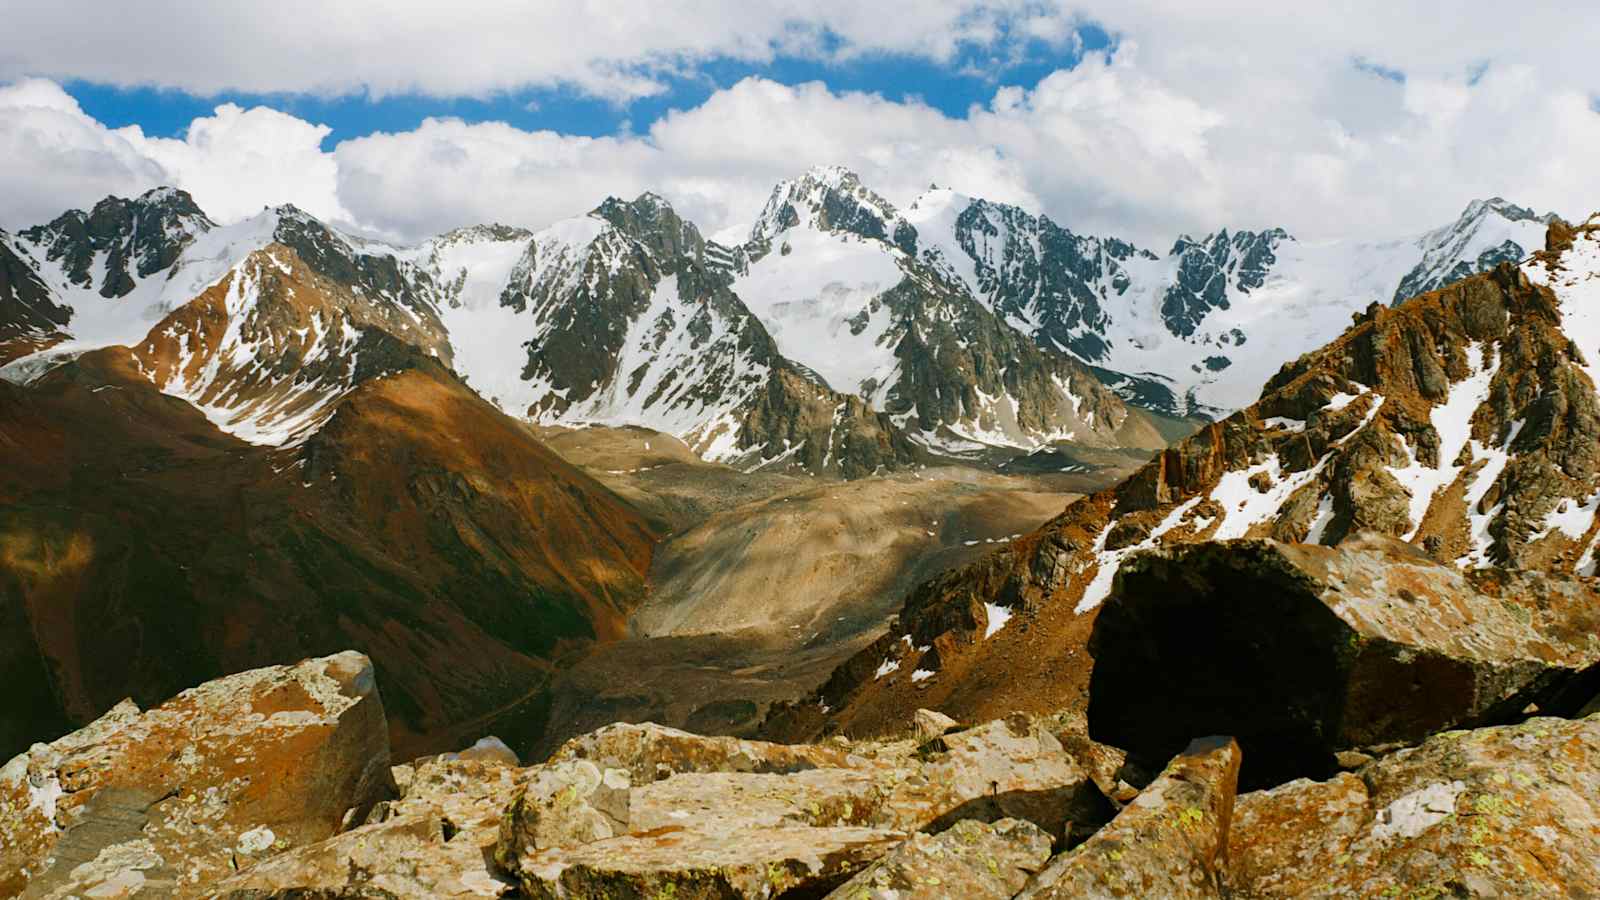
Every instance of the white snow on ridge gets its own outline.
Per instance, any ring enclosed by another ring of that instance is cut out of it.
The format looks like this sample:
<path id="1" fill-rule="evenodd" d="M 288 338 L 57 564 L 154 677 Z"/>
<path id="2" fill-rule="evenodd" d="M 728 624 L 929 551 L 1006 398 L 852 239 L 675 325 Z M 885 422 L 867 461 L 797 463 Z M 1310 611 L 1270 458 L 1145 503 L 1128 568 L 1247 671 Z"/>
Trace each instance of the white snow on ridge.
<path id="1" fill-rule="evenodd" d="M 638 425 L 677 436 L 710 461 L 725 461 L 743 455 L 737 445 L 737 411 L 769 377 L 768 367 L 746 357 L 733 324 L 704 306 L 679 296 L 677 279 L 669 276 L 655 287 L 649 308 L 629 325 L 613 380 L 560 413 L 549 412 L 536 416 L 541 422 L 569 424 Z M 535 395 L 549 392 L 549 386 L 535 379 L 527 383 Z M 705 390 L 707 383 L 716 385 L 719 390 Z"/>
<path id="2" fill-rule="evenodd" d="M 1463 467 L 1455 465 L 1455 461 L 1466 446 L 1471 433 L 1471 419 L 1478 408 L 1487 400 L 1491 382 L 1501 363 L 1496 348 L 1491 348 L 1493 355 L 1489 368 L 1484 368 L 1484 345 L 1475 343 L 1466 348 L 1470 374 L 1461 381 L 1452 384 L 1446 401 L 1430 409 L 1430 420 L 1439 438 L 1438 467 L 1423 465 L 1406 441 L 1401 437 L 1400 442 L 1409 460 L 1405 467 L 1391 467 L 1387 470 L 1410 494 L 1410 529 L 1401 539 L 1408 541 L 1415 536 L 1437 491 L 1453 483 Z"/>
<path id="3" fill-rule="evenodd" d="M 520 376 L 526 357 L 524 332 L 532 330 L 532 317 L 500 303 L 501 296 L 530 241 L 525 239 L 464 241 L 436 247 L 432 261 L 440 281 L 456 293 L 438 309 L 453 351 L 454 367 L 477 392 L 509 414 L 521 415 L 535 398 L 527 397 L 527 386 Z"/>
<path id="4" fill-rule="evenodd" d="M 153 326 L 173 310 L 195 298 L 224 277 L 232 267 L 250 253 L 270 242 L 280 220 L 277 210 L 267 210 L 236 224 L 198 232 L 170 269 L 137 279 L 133 291 L 119 298 L 101 297 L 98 283 L 87 287 L 71 283 L 59 261 L 47 260 L 45 248 L 19 240 L 40 277 L 52 291 L 57 303 L 73 311 L 66 329 L 71 336 L 71 345 L 80 352 L 111 345 L 132 345 L 142 340 Z M 98 279 L 105 271 L 106 253 L 98 254 L 88 270 Z"/>
<path id="5" fill-rule="evenodd" d="M 881 385 L 896 371 L 895 347 L 885 336 L 894 323 L 887 309 L 872 309 L 874 299 L 900 282 L 904 276 L 896 259 L 899 253 L 877 241 L 826 232 L 799 225 L 775 235 L 773 250 L 736 278 L 733 290 L 773 336 L 782 355 L 815 371 L 836 391 L 860 394 L 863 383 L 873 378 Z"/>
<path id="6" fill-rule="evenodd" d="M 1226 287 L 1227 309 L 1209 309 L 1192 335 L 1176 336 L 1164 322 L 1161 308 L 1167 288 L 1176 282 L 1180 257 L 1167 254 L 1153 260 L 1138 253 L 1118 263 L 1128 280 L 1121 290 L 1111 280 L 1090 286 L 1110 322 L 1100 335 L 1109 346 L 1105 358 L 1084 360 L 1116 371 L 1155 378 L 1171 385 L 1180 400 L 1193 388 L 1195 404 L 1229 412 L 1253 403 L 1263 385 L 1283 364 L 1343 333 L 1353 314 L 1374 303 L 1390 305 L 1400 284 L 1420 263 L 1434 277 L 1447 276 L 1460 262 L 1474 267 L 1480 255 L 1511 242 L 1528 251 L 1543 244 L 1544 222 L 1519 218 L 1504 204 L 1477 200 L 1452 224 L 1414 238 L 1375 242 L 1302 242 L 1291 239 L 1279 241 L 1264 284 L 1248 291 L 1241 290 L 1231 269 Z M 939 259 L 985 303 L 994 304 L 978 290 L 974 256 L 995 271 L 1018 265 L 1017 258 L 1040 258 L 1037 236 L 1013 231 L 995 210 L 969 232 L 973 252 L 962 249 L 956 236 L 956 220 L 974 201 L 949 190 L 933 189 L 920 196 L 904 213 L 916 227 L 924 259 Z M 1034 324 L 1027 308 L 1009 322 L 1026 333 L 1033 333 Z M 1225 357 L 1230 364 L 1216 372 L 1206 365 L 1209 357 Z M 1234 332 L 1245 335 L 1242 346 Z"/>
<path id="7" fill-rule="evenodd" d="M 246 261 L 232 268 L 224 305 L 229 324 L 198 373 L 187 374 L 193 351 L 188 342 L 197 335 L 180 333 L 180 360 L 166 381 L 157 386 L 165 393 L 189 401 L 221 430 L 252 444 L 291 447 L 307 439 L 331 414 L 334 403 L 354 388 L 359 332 L 344 322 L 336 335 L 318 312 L 313 314 L 311 327 L 298 333 L 304 363 L 335 362 L 330 374 L 303 381 L 303 372 L 271 377 L 262 372 L 263 362 L 281 351 L 276 345 L 251 342 L 244 337 L 244 326 L 251 321 L 259 296 L 258 271 Z"/>

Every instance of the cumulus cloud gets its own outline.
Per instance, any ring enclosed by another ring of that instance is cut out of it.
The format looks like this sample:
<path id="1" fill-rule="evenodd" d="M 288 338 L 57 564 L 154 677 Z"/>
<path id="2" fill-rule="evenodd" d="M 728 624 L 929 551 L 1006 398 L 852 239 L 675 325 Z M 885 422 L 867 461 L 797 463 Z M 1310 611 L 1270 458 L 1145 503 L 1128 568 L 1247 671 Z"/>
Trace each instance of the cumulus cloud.
<path id="1" fill-rule="evenodd" d="M 329 221 L 358 225 L 337 198 L 337 160 L 319 146 L 329 129 L 265 107 L 246 110 L 231 104 L 219 105 L 212 116 L 194 119 L 183 138 L 147 137 L 137 125 L 112 130 L 84 113 L 78 103 L 53 81 L 30 79 L 0 87 L 0 155 L 7 161 L 0 169 L 0 227 L 18 228 L 47 221 L 69 208 L 87 208 L 108 195 L 133 196 L 158 185 L 173 185 L 190 191 L 211 216 L 225 221 L 243 218 L 270 204 L 293 203 Z"/>
<path id="2" fill-rule="evenodd" d="M 174 184 L 205 200 L 208 214 L 223 220 L 240 219 L 268 206 L 291 202 L 322 218 L 338 221 L 351 220 L 337 197 L 338 163 L 320 148 L 330 129 L 263 106 L 246 110 L 232 103 L 218 106 L 212 116 L 194 119 L 182 139 L 147 137 L 137 125 L 115 133 L 169 174 Z"/>
<path id="3" fill-rule="evenodd" d="M 716 16 L 656 16 L 656 28 L 625 8 L 568 12 L 556 40 L 528 32 L 534 11 L 475 7 L 447 22 L 437 6 L 387 15 L 358 41 L 309 5 L 297 21 L 304 47 L 251 18 L 252 40 L 281 54 L 256 71 L 250 52 L 230 61 L 191 58 L 167 71 L 155 52 L 102 70 L 68 52 L 56 66 L 74 75 L 212 88 L 474 91 L 555 81 L 618 97 L 659 89 L 662 72 L 692 73 L 697 61 L 717 56 L 760 59 L 784 52 L 844 57 L 888 50 L 952 62 L 964 46 L 1003 49 L 1023 37 L 1044 36 L 1065 48 L 1082 21 L 1099 21 L 1118 38 L 1115 46 L 1026 84 L 997 84 L 986 101 L 955 116 L 913 100 L 749 77 L 633 130 L 596 138 L 435 117 L 406 132 L 369 134 L 324 150 L 325 128 L 281 112 L 223 105 L 174 140 L 101 127 L 50 81 L 26 80 L 0 90 L 0 146 L 11 160 L 0 180 L 12 202 L 0 213 L 11 226 L 105 194 L 169 181 L 188 188 L 219 218 L 241 216 L 265 203 L 291 201 L 322 215 L 409 239 L 465 223 L 494 220 L 536 227 L 590 209 L 606 196 L 661 192 L 710 233 L 753 218 L 775 182 L 817 163 L 843 163 L 896 203 L 906 203 L 930 182 L 1041 211 L 1078 230 L 1127 236 L 1157 248 L 1180 232 L 1284 226 L 1303 238 L 1403 236 L 1445 223 L 1472 198 L 1493 195 L 1578 217 L 1600 208 L 1600 170 L 1588 160 L 1600 134 L 1594 74 L 1582 63 L 1600 23 L 1537 9 L 1515 17 L 1470 3 L 1442 22 L 1387 2 L 1269 9 L 1239 0 L 1171 4 L 1140 0 L 1065 5 L 928 3 L 892 23 L 871 4 L 819 4 L 801 20 L 747 0 Z M 426 25 L 463 69 L 436 72 L 413 31 Z M 224 6 L 184 19 L 191 35 L 195 16 L 256 17 L 257 12 Z M 502 39 L 518 46 L 517 62 L 499 53 Z M 27 60 L 6 46 L 0 35 L 0 60 Z"/>
<path id="4" fill-rule="evenodd" d="M 124 138 L 109 131 L 82 111 L 77 102 L 53 82 L 34 79 L 0 87 L 0 159 L 0 197 L 6 198 L 0 209 L 0 225 L 11 227 L 48 220 L 69 207 L 89 205 L 109 193 L 134 193 L 165 181 L 168 173 Z"/>
<path id="5" fill-rule="evenodd" d="M 30 0 L 7 9 L 7 27 L 0 35 L 0 80 L 35 75 L 176 88 L 203 94 L 222 91 L 350 93 L 415 92 L 439 96 L 479 95 L 529 86 L 565 85 L 617 100 L 661 92 L 664 78 L 716 57 L 764 63 L 780 53 L 840 61 L 886 52 L 946 61 L 964 47 L 989 48 L 1010 39 L 1071 40 L 1064 10 L 1038 0 L 925 0 L 912 4 L 873 4 L 850 0 L 813 0 L 805 5 L 773 0 L 699 0 L 669 12 L 657 4 L 595 0 L 556 3 L 521 0 L 339 0 L 283 0 L 273 3 L 194 3 L 187 0 L 148 0 L 134 14 L 108 16 L 100 0 Z"/>

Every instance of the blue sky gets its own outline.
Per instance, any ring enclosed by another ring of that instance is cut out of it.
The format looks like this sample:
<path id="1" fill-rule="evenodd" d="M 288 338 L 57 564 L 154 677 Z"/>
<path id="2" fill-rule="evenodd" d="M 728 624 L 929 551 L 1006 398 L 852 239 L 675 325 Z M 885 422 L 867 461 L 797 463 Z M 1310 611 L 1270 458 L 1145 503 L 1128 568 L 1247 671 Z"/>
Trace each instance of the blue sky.
<path id="1" fill-rule="evenodd" d="M 875 93 L 897 102 L 918 101 L 957 118 L 973 105 L 987 104 L 1000 84 L 1031 86 L 1055 70 L 1073 68 L 1086 52 L 1113 49 L 1113 38 L 1093 23 L 1082 23 L 1074 43 L 1058 47 L 1038 40 L 1008 47 L 1004 57 L 970 46 L 954 58 L 936 61 L 909 54 L 873 53 L 864 57 L 835 61 L 813 57 L 779 56 L 767 64 L 722 57 L 701 62 L 692 75 L 668 77 L 663 93 L 622 100 L 600 98 L 573 87 L 538 87 L 474 97 L 443 97 L 412 93 L 374 97 L 362 92 L 329 97 L 315 93 L 250 93 L 224 90 L 206 96 L 174 88 L 128 87 L 75 79 L 62 84 L 87 113 L 111 128 L 138 124 L 149 136 L 180 137 L 194 119 L 207 115 L 220 103 L 273 108 L 333 129 L 321 144 L 328 151 L 342 140 L 378 132 L 408 132 L 430 117 L 455 117 L 470 123 L 503 121 L 523 130 L 551 130 L 565 134 L 596 137 L 642 130 L 669 110 L 697 107 L 716 91 L 753 75 L 789 85 L 823 81 L 834 91 Z"/>
<path id="2" fill-rule="evenodd" d="M 1167 246 L 1177 234 L 1282 227 L 1301 239 L 1406 237 L 1450 222 L 1471 199 L 1494 196 L 1579 218 L 1599 208 L 1600 70 L 1588 63 L 1600 38 L 1600 16 L 1569 4 L 1529 4 L 1511 13 L 1494 0 L 1462 0 L 1444 17 L 1430 4 L 1377 0 L 1265 6 L 1232 0 L 930 0 L 892 5 L 846 0 L 698 0 L 693 4 L 631 4 L 600 0 L 276 0 L 271 4 L 142 0 L 139 16 L 106 15 L 102 0 L 12 0 L 0 51 L 0 228 L 25 226 L 104 197 L 171 183 L 191 192 L 216 219 L 236 219 L 283 201 L 376 234 L 408 239 L 483 220 L 537 227 L 590 210 L 607 196 L 658 192 L 709 233 L 753 220 L 775 184 L 814 165 L 846 165 L 894 204 L 910 203 L 931 182 L 1045 214 L 1075 230 Z"/>

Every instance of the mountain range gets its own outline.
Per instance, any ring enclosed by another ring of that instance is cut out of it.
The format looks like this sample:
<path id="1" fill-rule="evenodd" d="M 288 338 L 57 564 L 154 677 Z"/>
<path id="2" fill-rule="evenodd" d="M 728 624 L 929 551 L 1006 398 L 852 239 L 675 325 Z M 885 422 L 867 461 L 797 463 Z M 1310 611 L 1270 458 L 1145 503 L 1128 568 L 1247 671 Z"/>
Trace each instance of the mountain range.
<path id="1" fill-rule="evenodd" d="M 132 200 L 114 198 L 0 239 L 0 358 L 7 378 L 23 381 L 89 347 L 144 344 L 156 325 L 272 244 L 291 249 L 308 270 L 345 288 L 341 315 L 282 324 L 291 332 L 216 333 L 233 365 L 163 367 L 162 389 L 194 401 L 224 428 L 258 443 L 280 445 L 304 438 L 352 381 L 347 357 L 359 358 L 353 327 L 376 327 L 453 367 L 478 393 L 512 415 L 547 424 L 628 424 L 679 436 L 705 458 L 746 468 L 788 466 L 851 476 L 913 464 L 929 453 L 962 454 L 997 445 L 1032 450 L 1055 442 L 1154 450 L 1174 433 L 1173 416 L 1217 417 L 1243 405 L 1260 381 L 1376 299 L 1387 302 L 1526 254 L 1550 218 L 1499 200 L 1473 202 L 1458 221 L 1412 240 L 1302 245 L 1280 229 L 1183 237 L 1163 256 L 1118 239 L 1080 236 L 1042 216 L 934 187 L 901 212 L 843 168 L 823 167 L 777 186 L 742 244 L 710 241 L 658 196 L 607 200 L 589 214 L 534 232 L 502 226 L 467 227 L 406 248 L 343 233 L 290 206 L 270 209 L 237 224 L 218 226 L 181 190 L 159 189 Z M 206 336 L 181 337 L 193 322 L 171 322 L 159 331 L 198 364 Z M 249 279 L 235 275 L 234 306 L 250 309 Z M 298 372 L 302 358 L 322 370 Z"/>
<path id="2" fill-rule="evenodd" d="M 0 590 L 8 601 L 7 661 L 21 698 L 0 728 L 8 745 L 85 719 L 128 692 L 148 702 L 203 678 L 296 655 L 365 646 L 394 685 L 393 733 L 405 748 L 426 749 L 485 722 L 526 743 L 545 729 L 550 686 L 581 647 L 622 637 L 651 587 L 656 544 L 733 502 L 697 499 L 670 482 L 645 489 L 568 461 L 547 445 L 545 427 L 629 426 L 681 439 L 691 455 L 749 473 L 857 478 L 945 461 L 982 467 L 1001 459 L 1073 474 L 1085 453 L 1119 461 L 1100 475 L 1066 475 L 1080 491 L 1202 425 L 1246 379 L 1309 350 L 1320 324 L 1392 302 L 1396 292 L 1521 256 L 1544 219 L 1500 201 L 1473 204 L 1459 222 L 1411 242 L 1301 247 L 1282 231 L 1185 238 L 1165 258 L 1119 240 L 1080 237 L 1042 217 L 935 188 L 901 211 L 842 169 L 825 167 L 778 185 L 742 242 L 709 240 L 658 196 L 606 200 L 591 213 L 534 232 L 505 226 L 466 227 L 405 248 L 351 234 L 288 205 L 219 225 L 180 190 L 162 188 L 0 236 Z M 981 521 L 1010 521 L 1036 499 L 981 506 L 965 487 L 949 496 L 948 522 L 904 523 L 907 568 L 982 555 Z M 853 610 L 850 628 L 875 629 L 882 600 L 849 594 L 851 583 L 898 584 L 840 549 L 826 549 L 830 594 L 781 619 L 821 635 L 820 610 Z M 772 542 L 751 533 L 705 561 L 667 554 L 683 577 L 757 586 Z M 1329 535 L 1346 528 L 1361 487 L 1311 503 Z M 886 486 L 873 502 L 927 504 L 939 493 Z M 754 510 L 728 519 L 794 531 L 790 520 Z M 1574 487 L 1565 494 L 1577 517 L 1592 502 Z M 1330 260 L 1365 259 L 1353 281 Z M 732 497 L 741 489 L 729 480 L 705 496 Z"/>

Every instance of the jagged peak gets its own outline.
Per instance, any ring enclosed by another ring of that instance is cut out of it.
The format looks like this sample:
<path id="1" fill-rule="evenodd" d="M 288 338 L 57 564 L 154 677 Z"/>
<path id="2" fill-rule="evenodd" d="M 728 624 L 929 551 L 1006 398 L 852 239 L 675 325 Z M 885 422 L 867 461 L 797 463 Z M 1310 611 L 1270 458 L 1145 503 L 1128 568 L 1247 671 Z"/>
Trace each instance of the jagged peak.
<path id="1" fill-rule="evenodd" d="M 1294 237 L 1282 227 L 1273 227 L 1256 231 L 1241 229 L 1232 231 L 1225 227 L 1197 238 L 1188 233 L 1181 233 L 1169 252 L 1168 256 L 1176 256 L 1194 249 L 1209 253 L 1225 244 L 1239 250 L 1255 245 L 1264 245 L 1270 249 L 1285 241 L 1295 241 Z"/>
<path id="2" fill-rule="evenodd" d="M 148 190 L 138 196 L 134 202 L 150 205 L 169 205 L 190 208 L 195 211 L 201 210 L 190 193 L 178 187 L 167 185 L 163 185 Z"/>
<path id="3" fill-rule="evenodd" d="M 57 231 L 74 226 L 84 226 L 94 220 L 104 220 L 135 215 L 144 212 L 153 212 L 171 219 L 189 222 L 201 231 L 214 227 L 214 223 L 197 204 L 188 192 L 172 186 L 160 186 L 146 191 L 132 199 L 113 194 L 103 197 L 88 210 L 73 208 L 64 211 L 49 222 L 22 230 L 35 238 L 46 231 Z"/>
<path id="4" fill-rule="evenodd" d="M 508 225 L 496 222 L 490 222 L 458 227 L 442 233 L 433 239 L 433 243 L 443 244 L 486 241 L 515 241 L 526 240 L 534 236 L 534 232 L 524 227 Z"/>
<path id="5" fill-rule="evenodd" d="M 1479 219 L 1490 211 L 1512 221 L 1536 221 L 1547 225 L 1560 217 L 1553 212 L 1540 214 L 1531 208 L 1518 205 L 1498 196 L 1484 199 L 1475 199 L 1469 203 L 1458 218 L 1458 223 Z"/>
<path id="6" fill-rule="evenodd" d="M 751 229 L 749 243 L 759 246 L 768 243 L 778 234 L 790 228 L 803 225 L 819 230 L 851 234 L 884 241 L 913 253 L 915 230 L 888 200 L 864 186 L 853 171 L 838 165 L 813 166 L 799 178 L 784 180 L 775 186 L 761 215 Z"/>

